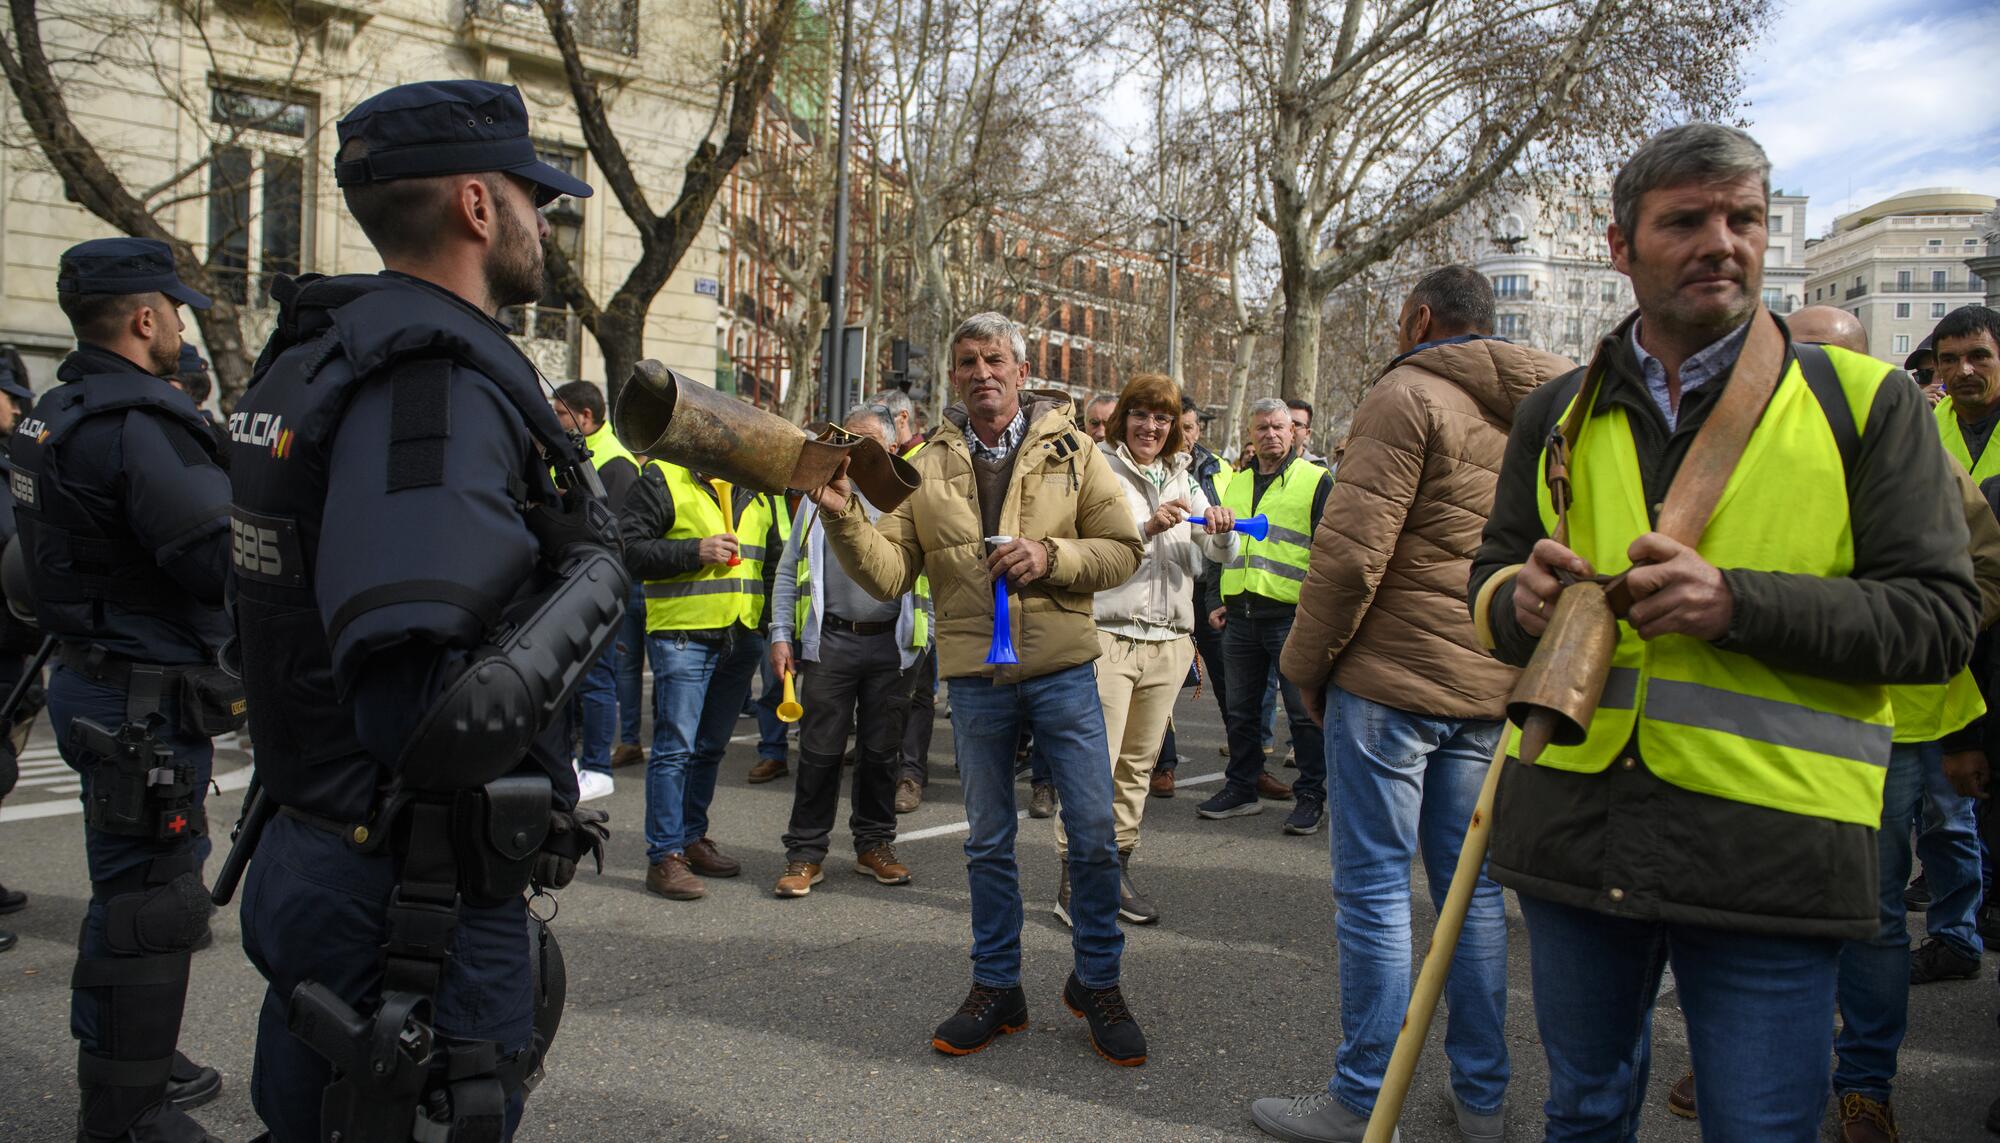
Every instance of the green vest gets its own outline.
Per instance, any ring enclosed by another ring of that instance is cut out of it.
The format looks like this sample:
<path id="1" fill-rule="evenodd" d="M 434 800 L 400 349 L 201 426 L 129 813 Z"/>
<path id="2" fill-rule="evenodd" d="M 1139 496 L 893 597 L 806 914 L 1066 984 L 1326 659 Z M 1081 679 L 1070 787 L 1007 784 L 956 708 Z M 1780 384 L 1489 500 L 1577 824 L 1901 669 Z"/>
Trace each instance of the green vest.
<path id="1" fill-rule="evenodd" d="M 1635 740 L 1648 768 L 1665 782 L 1691 791 L 1811 817 L 1878 826 L 1892 734 L 1892 714 L 1886 687 L 1842 682 L 1785 669 L 1678 634 L 1643 640 L 1622 620 L 1611 672 L 1584 743 L 1546 749 L 1537 764 L 1579 773 L 1600 773 Z M 1696 549 L 1712 565 L 1836 578 L 1852 572 L 1853 552 L 1845 467 L 1824 412 L 1793 361 L 1752 434 Z M 1631 541 L 1654 528 L 1645 505 L 1636 449 L 1624 409 L 1615 406 L 1589 417 L 1569 463 L 1576 499 L 1569 513 L 1569 546 L 1603 575 L 1626 571 Z M 1828 347 L 1856 426 L 1864 425 L 1888 364 Z M 1536 482 L 1543 527 L 1553 535 L 1557 522 L 1545 482 Z M 1518 754 L 1518 731 L 1509 748 Z"/>
<path id="2" fill-rule="evenodd" d="M 1996 442 L 1991 440 L 1982 452 L 1976 465 L 1973 461 L 1951 399 L 1947 396 L 1934 406 L 1933 414 L 1938 423 L 1940 436 L 1945 448 L 1971 475 L 1975 483 L 1982 483 L 1993 476 L 2000 475 L 2000 448 L 1995 447 Z"/>
<path id="3" fill-rule="evenodd" d="M 1238 555 L 1222 569 L 1220 590 L 1224 600 L 1248 591 L 1281 602 L 1297 604 L 1306 575 L 1315 520 L 1311 519 L 1313 498 L 1327 469 L 1295 456 L 1267 489 L 1255 508 L 1268 518 L 1268 538 L 1260 541 L 1238 533 Z M 1232 475 L 1221 492 L 1223 505 L 1241 519 L 1253 515 L 1254 468 Z"/>
<path id="4" fill-rule="evenodd" d="M 764 604 L 763 562 L 768 556 L 761 544 L 771 527 L 775 515 L 769 495 L 754 495 L 732 529 L 725 525 L 722 509 L 709 487 L 698 484 L 691 471 L 682 466 L 663 463 L 661 467 L 674 507 L 674 519 L 665 539 L 698 540 L 731 530 L 740 539 L 740 563 L 734 567 L 712 565 L 661 580 L 649 580 L 643 584 L 648 632 L 723 628 L 738 623 L 755 629 L 762 617 Z"/>

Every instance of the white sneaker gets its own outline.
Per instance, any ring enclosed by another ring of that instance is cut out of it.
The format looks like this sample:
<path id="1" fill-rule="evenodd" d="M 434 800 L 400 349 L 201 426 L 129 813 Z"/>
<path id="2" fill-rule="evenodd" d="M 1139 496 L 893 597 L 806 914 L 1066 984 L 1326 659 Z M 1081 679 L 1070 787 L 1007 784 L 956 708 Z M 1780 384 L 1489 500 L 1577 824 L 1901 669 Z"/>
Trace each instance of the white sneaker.
<path id="1" fill-rule="evenodd" d="M 610 796 L 614 791 L 614 780 L 612 775 L 594 771 L 578 771 L 579 802 L 585 802 Z"/>

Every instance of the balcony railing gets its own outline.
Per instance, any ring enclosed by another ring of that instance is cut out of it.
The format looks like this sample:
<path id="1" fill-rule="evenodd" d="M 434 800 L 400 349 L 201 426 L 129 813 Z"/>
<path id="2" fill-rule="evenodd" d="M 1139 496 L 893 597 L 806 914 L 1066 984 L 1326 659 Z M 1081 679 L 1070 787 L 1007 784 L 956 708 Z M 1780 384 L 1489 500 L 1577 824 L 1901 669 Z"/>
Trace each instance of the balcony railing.
<path id="1" fill-rule="evenodd" d="M 1940 293 L 1975 293 L 1984 292 L 1984 283 L 1977 280 L 1957 280 L 1938 284 L 1927 281 L 1906 283 L 1883 281 L 1879 283 L 1879 291 L 1885 293 L 1913 293 L 1917 294 Z"/>
<path id="2" fill-rule="evenodd" d="M 563 0 L 580 47 L 636 57 L 638 46 L 638 0 Z M 506 27 L 511 32 L 543 40 L 549 35 L 545 18 L 535 0 L 463 0 L 467 19 Z"/>
<path id="3" fill-rule="evenodd" d="M 1868 286 L 1864 283 L 1849 288 L 1845 291 L 1843 296 L 1844 300 L 1851 300 L 1864 295 L 1868 292 Z"/>

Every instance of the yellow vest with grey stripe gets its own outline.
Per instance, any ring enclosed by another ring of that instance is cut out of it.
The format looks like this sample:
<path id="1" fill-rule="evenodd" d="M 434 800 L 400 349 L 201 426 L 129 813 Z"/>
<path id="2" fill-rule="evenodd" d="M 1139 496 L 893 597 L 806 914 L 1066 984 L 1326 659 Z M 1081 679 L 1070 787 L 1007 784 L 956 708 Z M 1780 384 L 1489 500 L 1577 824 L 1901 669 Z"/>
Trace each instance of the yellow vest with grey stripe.
<path id="1" fill-rule="evenodd" d="M 1993 476 L 2000 476 L 2000 446 L 2000 434 L 1990 441 L 1975 463 L 1964 437 L 1963 431 L 1952 400 L 1946 397 L 1933 407 L 1933 414 L 1938 424 L 1940 437 L 1947 452 L 1969 471 L 1975 483 L 1982 483 Z"/>
<path id="2" fill-rule="evenodd" d="M 768 556 L 762 544 L 775 519 L 769 497 L 759 493 L 748 500 L 732 529 L 725 523 L 720 505 L 709 486 L 698 484 L 693 474 L 683 466 L 662 463 L 660 467 L 674 507 L 674 519 L 665 539 L 697 540 L 730 531 L 740 539 L 738 566 L 708 565 L 691 572 L 643 583 L 648 632 L 717 629 L 740 623 L 754 629 L 762 619 L 764 604 L 763 562 Z"/>
<path id="3" fill-rule="evenodd" d="M 1888 688 L 1833 680 L 1784 669 L 1680 634 L 1645 640 L 1621 620 L 1611 675 L 1584 743 L 1546 749 L 1538 764 L 1583 774 L 1603 771 L 1635 741 L 1650 771 L 1679 788 L 1787 812 L 1869 826 L 1878 826 L 1892 733 Z M 1846 576 L 1854 564 L 1845 466 L 1828 416 L 1792 360 L 1727 484 L 1696 550 L 1714 566 L 1828 577 Z M 1569 513 L 1569 546 L 1604 575 L 1626 571 L 1630 543 L 1651 528 L 1635 449 L 1625 410 L 1615 406 L 1588 418 L 1570 464 L 1576 499 Z M 1863 426 L 1889 364 L 1830 347 L 1827 351 L 1855 426 Z M 1543 526 L 1553 535 L 1557 519 L 1544 481 L 1537 484 Z"/>
<path id="4" fill-rule="evenodd" d="M 1961 729 L 1982 715 L 1986 709 L 1979 687 L 1968 668 L 1960 671 L 1945 685 L 1893 685 L 1888 688 L 1895 717 L 1895 743 L 1928 743 Z M 1966 470 L 1973 467 L 1949 399 L 1940 401 L 1933 411 L 1939 418 L 1940 435 L 1946 449 Z M 1986 476 L 2000 475 L 2000 450 L 1989 447 L 1980 457 L 1988 469 Z"/>
<path id="5" fill-rule="evenodd" d="M 1312 503 L 1326 469 L 1296 456 L 1268 487 L 1254 507 L 1268 518 L 1268 538 L 1260 541 L 1239 533 L 1238 555 L 1222 569 L 1220 588 L 1224 601 L 1247 591 L 1286 603 L 1297 604 L 1307 572 L 1313 528 Z M 1255 469 L 1233 474 L 1221 490 L 1223 504 L 1241 519 L 1253 514 Z"/>

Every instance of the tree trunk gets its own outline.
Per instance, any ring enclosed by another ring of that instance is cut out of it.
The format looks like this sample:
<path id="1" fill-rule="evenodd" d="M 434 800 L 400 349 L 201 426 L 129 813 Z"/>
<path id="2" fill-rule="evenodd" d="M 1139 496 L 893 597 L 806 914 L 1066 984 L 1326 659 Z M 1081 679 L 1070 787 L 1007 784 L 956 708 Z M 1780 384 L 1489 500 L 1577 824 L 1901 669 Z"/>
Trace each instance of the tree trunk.
<path id="1" fill-rule="evenodd" d="M 604 379 L 608 406 L 615 409 L 620 393 L 644 354 L 643 315 L 637 321 L 626 320 L 610 312 L 605 312 L 599 318 L 592 332 L 604 359 Z"/>
<path id="2" fill-rule="evenodd" d="M 1302 280 L 1284 282 L 1284 308 L 1281 349 L 1280 397 L 1311 401 L 1317 388 L 1318 363 L 1322 315 L 1319 300 L 1312 297 L 1309 284 Z"/>
<path id="3" fill-rule="evenodd" d="M 778 408 L 779 414 L 792 424 L 804 426 L 816 407 L 819 390 L 819 370 L 814 366 L 821 332 L 809 333 L 802 328 L 796 337 L 785 337 L 787 353 L 791 366 L 791 379 Z M 820 331 L 824 329 L 824 321 L 817 324 Z"/>
<path id="4" fill-rule="evenodd" d="M 1242 441 L 1247 419 L 1245 415 L 1248 401 L 1249 376 L 1261 335 L 1259 330 L 1247 329 L 1237 335 L 1234 358 L 1227 385 L 1221 440 L 1210 444 L 1210 449 L 1232 464 L 1237 448 Z"/>

